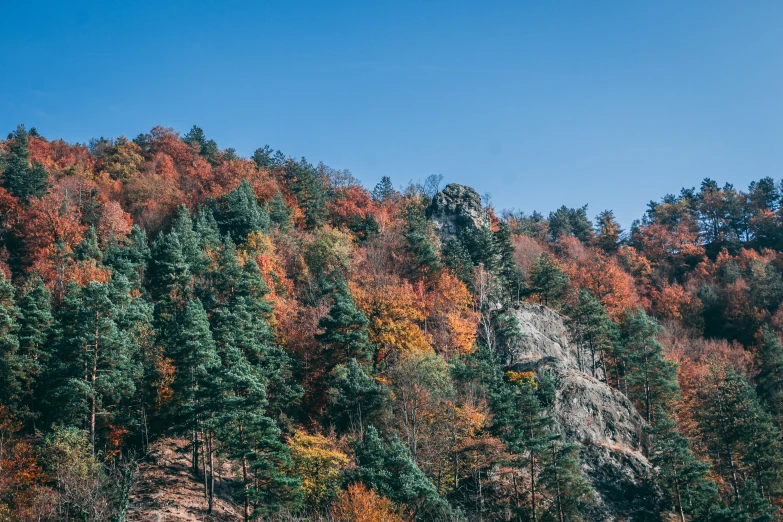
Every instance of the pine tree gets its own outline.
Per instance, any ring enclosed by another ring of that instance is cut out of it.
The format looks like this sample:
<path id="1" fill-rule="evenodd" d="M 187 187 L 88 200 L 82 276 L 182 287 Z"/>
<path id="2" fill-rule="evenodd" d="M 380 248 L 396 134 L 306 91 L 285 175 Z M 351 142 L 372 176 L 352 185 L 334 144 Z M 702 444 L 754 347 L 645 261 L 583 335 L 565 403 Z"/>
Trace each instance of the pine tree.
<path id="1" fill-rule="evenodd" d="M 291 220 L 291 211 L 286 204 L 280 191 L 278 190 L 267 205 L 267 211 L 269 214 L 270 221 L 273 226 L 283 232 L 289 231 L 292 225 Z"/>
<path id="2" fill-rule="evenodd" d="M 296 481 L 282 473 L 288 459 L 287 448 L 279 441 L 280 431 L 275 421 L 266 414 L 268 404 L 265 385 L 268 381 L 263 368 L 253 365 L 244 354 L 263 352 L 265 348 L 257 345 L 260 339 L 253 334 L 252 319 L 240 298 L 233 312 L 221 307 L 216 312 L 214 334 L 222 365 L 217 377 L 218 381 L 214 386 L 218 391 L 209 408 L 212 418 L 211 428 L 224 440 L 229 457 L 241 459 L 245 519 L 249 521 L 251 500 L 262 501 L 266 510 L 272 510 L 293 500 Z"/>
<path id="3" fill-rule="evenodd" d="M 215 218 L 222 233 L 228 235 L 238 244 L 244 243 L 251 232 L 266 230 L 269 225 L 269 216 L 266 211 L 259 206 L 252 188 L 246 179 L 239 186 L 228 194 L 222 197 L 216 202 L 217 206 L 215 214 Z"/>
<path id="4" fill-rule="evenodd" d="M 28 413 L 32 429 L 35 429 L 35 421 L 40 413 L 39 406 L 41 393 L 45 393 L 46 383 L 41 382 L 41 376 L 52 355 L 50 344 L 51 330 L 53 319 L 51 305 L 51 294 L 45 286 L 42 278 L 34 276 L 25 284 L 25 292 L 18 304 L 19 314 L 19 329 L 18 333 L 19 347 L 19 358 L 23 361 L 21 366 L 26 369 L 24 376 L 22 408 Z"/>
<path id="5" fill-rule="evenodd" d="M 319 327 L 323 332 L 316 335 L 316 339 L 325 345 L 325 357 L 328 372 L 338 364 L 354 358 L 360 361 L 368 361 L 372 354 L 372 348 L 369 340 L 368 319 L 357 307 L 344 280 L 338 280 L 333 295 L 333 304 L 327 316 L 319 319 Z"/>
<path id="6" fill-rule="evenodd" d="M 758 359 L 760 370 L 756 378 L 757 390 L 760 398 L 764 401 L 776 420 L 778 426 L 783 426 L 783 348 L 778 337 L 770 328 L 765 325 L 760 333 L 759 338 Z"/>
<path id="7" fill-rule="evenodd" d="M 383 203 L 395 197 L 398 193 L 394 188 L 390 179 L 388 176 L 383 176 L 380 181 L 375 187 L 372 192 L 373 200 Z"/>
<path id="8" fill-rule="evenodd" d="M 543 304 L 548 306 L 550 302 L 559 299 L 563 292 L 568 281 L 568 279 L 551 256 L 547 254 L 542 254 L 536 261 L 530 272 L 530 280 L 531 290 L 539 295 L 540 300 Z"/>
<path id="9" fill-rule="evenodd" d="M 166 344 L 167 354 L 172 360 L 177 369 L 176 376 L 172 384 L 173 396 L 171 407 L 172 416 L 176 419 L 179 428 L 191 434 L 192 444 L 192 471 L 198 473 L 198 435 L 202 427 L 204 404 L 214 392 L 209 385 L 213 381 L 212 376 L 220 366 L 220 361 L 205 310 L 199 299 L 191 299 L 173 322 L 170 338 Z"/>
<path id="10" fill-rule="evenodd" d="M 542 519 L 559 522 L 578 521 L 582 520 L 581 513 L 589 501 L 591 488 L 581 474 L 578 445 L 565 443 L 558 437 L 554 437 L 542 454 L 543 466 L 539 479 L 541 489 L 547 491 L 552 500 L 543 510 Z"/>
<path id="11" fill-rule="evenodd" d="M 679 395 L 679 388 L 676 376 L 676 365 L 664 358 L 663 348 L 656 338 L 660 328 L 656 321 L 640 308 L 635 312 L 627 312 L 621 323 L 622 342 L 627 353 L 628 383 L 627 396 L 636 403 L 649 424 L 655 423 L 655 413 L 659 408 L 667 409 Z"/>
<path id="12" fill-rule="evenodd" d="M 691 450 L 689 440 L 678 432 L 675 420 L 662 411 L 658 411 L 656 424 L 653 430 L 653 444 L 649 457 L 651 462 L 656 469 L 658 482 L 663 491 L 665 500 L 678 516 L 681 522 L 707 517 L 712 506 L 717 503 L 718 491 L 716 485 L 707 479 L 708 465 L 697 460 Z"/>
<path id="13" fill-rule="evenodd" d="M 373 489 L 379 494 L 399 503 L 409 506 L 416 520 L 436 520 L 440 517 L 448 516 L 451 510 L 447 502 L 440 497 L 435 487 L 419 468 L 402 442 L 395 435 L 388 444 L 384 444 L 375 427 L 369 426 L 363 441 L 358 443 L 355 449 L 357 466 L 354 479 Z"/>
<path id="14" fill-rule="evenodd" d="M 754 480 L 763 498 L 780 498 L 780 485 L 783 468 L 783 452 L 781 448 L 781 432 L 775 427 L 769 414 L 763 409 L 757 396 L 745 378 L 733 372 L 713 368 L 709 377 L 709 384 L 702 399 L 702 407 L 699 411 L 698 419 L 706 445 L 713 457 L 717 471 L 731 487 L 735 504 L 740 502 L 743 476 Z"/>
<path id="15" fill-rule="evenodd" d="M 600 301 L 594 297 L 585 289 L 579 291 L 578 300 L 574 305 L 567 307 L 568 323 L 577 345 L 577 359 L 580 371 L 589 372 L 596 378 L 602 378 L 608 382 L 609 376 L 606 359 L 607 354 L 613 351 L 614 343 L 617 332 L 615 325 L 609 317 Z"/>
<path id="16" fill-rule="evenodd" d="M 0 271 L 0 404 L 10 406 L 15 413 L 18 409 L 24 393 L 26 377 L 32 370 L 26 363 L 19 353 L 18 322 L 19 313 L 14 302 L 15 291 L 12 285 L 6 280 L 4 275 Z"/>
<path id="17" fill-rule="evenodd" d="M 367 425 L 376 423 L 388 400 L 388 390 L 365 372 L 361 365 L 355 359 L 351 359 L 348 363 L 339 365 L 333 370 L 330 376 L 331 386 L 329 393 L 329 417 L 339 433 L 355 433 L 362 440 Z"/>
<path id="18" fill-rule="evenodd" d="M 8 192 L 25 202 L 30 198 L 38 198 L 44 195 L 49 188 L 48 174 L 43 165 L 37 162 L 30 166 L 28 148 L 29 144 L 28 135 L 23 125 L 19 125 L 13 135 L 13 139 L 9 140 L 8 152 L 4 162 L 6 167 L 3 172 L 2 185 Z"/>
<path id="19" fill-rule="evenodd" d="M 159 331 L 165 336 L 166 325 L 171 321 L 178 311 L 182 310 L 187 302 L 193 294 L 194 278 L 183 250 L 179 237 L 175 232 L 159 236 L 153 244 L 149 272 L 149 286 L 151 295 L 155 303 L 155 315 Z"/>
<path id="20" fill-rule="evenodd" d="M 92 446 L 95 452 L 99 415 L 109 421 L 105 414 L 135 394 L 135 386 L 141 371 L 137 364 L 130 332 L 120 326 L 123 310 L 117 306 L 116 297 L 109 285 L 90 281 L 84 288 L 71 287 L 69 298 L 76 307 L 71 313 L 75 315 L 73 324 L 60 324 L 67 333 L 62 337 L 57 357 L 58 385 L 53 395 L 59 401 L 61 418 L 72 424 L 79 424 L 79 419 L 83 419 L 88 429 Z"/>
<path id="21" fill-rule="evenodd" d="M 605 210 L 596 217 L 596 224 L 595 228 L 596 238 L 596 245 L 608 254 L 616 253 L 620 245 L 623 232 L 614 215 L 611 210 Z"/>

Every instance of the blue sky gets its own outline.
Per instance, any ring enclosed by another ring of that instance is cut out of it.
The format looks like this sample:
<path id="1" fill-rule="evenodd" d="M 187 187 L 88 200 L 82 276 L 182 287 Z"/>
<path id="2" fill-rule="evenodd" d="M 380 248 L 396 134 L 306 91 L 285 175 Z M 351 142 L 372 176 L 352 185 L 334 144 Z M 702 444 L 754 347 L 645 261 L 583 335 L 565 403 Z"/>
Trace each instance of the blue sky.
<path id="1" fill-rule="evenodd" d="M 94 137 L 134 136 L 160 124 L 184 132 L 196 123 L 223 148 L 231 146 L 244 156 L 266 143 L 289 154 L 350 171 L 370 187 L 386 174 L 398 185 L 436 173 L 491 194 L 496 207 L 547 212 L 559 206 L 589 204 L 590 216 L 610 207 L 625 226 L 644 212 L 647 202 L 709 177 L 741 187 L 762 176 L 783 177 L 783 2 L 692 1 L 419 2 L 191 2 L 8 2 L 0 15 L 0 130 L 4 134 L 21 122 L 51 138 L 85 142 Z"/>

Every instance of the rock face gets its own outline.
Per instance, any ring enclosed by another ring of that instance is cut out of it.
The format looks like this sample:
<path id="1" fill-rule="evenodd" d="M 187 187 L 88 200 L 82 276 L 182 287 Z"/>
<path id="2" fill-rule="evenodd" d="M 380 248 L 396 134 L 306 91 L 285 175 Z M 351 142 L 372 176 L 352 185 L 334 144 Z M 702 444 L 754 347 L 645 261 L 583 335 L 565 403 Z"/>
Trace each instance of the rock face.
<path id="1" fill-rule="evenodd" d="M 523 303 L 516 313 L 523 336 L 522 341 L 512 350 L 510 369 L 521 371 L 550 372 L 555 379 L 557 391 L 553 414 L 556 427 L 567 441 L 580 444 L 582 471 L 599 495 L 590 513 L 584 513 L 585 519 L 593 521 L 645 520 L 642 510 L 645 505 L 655 502 L 657 492 L 649 483 L 651 467 L 643 453 L 645 423 L 631 402 L 622 394 L 606 384 L 579 370 L 574 346 L 569 342 L 567 329 L 560 315 L 544 306 Z"/>
<path id="2" fill-rule="evenodd" d="M 448 184 L 443 190 L 435 195 L 431 204 L 427 211 L 427 215 L 432 221 L 436 232 L 444 238 L 455 235 L 462 230 L 476 230 L 489 225 L 488 217 L 483 210 L 480 195 L 472 188 L 457 184 Z"/>

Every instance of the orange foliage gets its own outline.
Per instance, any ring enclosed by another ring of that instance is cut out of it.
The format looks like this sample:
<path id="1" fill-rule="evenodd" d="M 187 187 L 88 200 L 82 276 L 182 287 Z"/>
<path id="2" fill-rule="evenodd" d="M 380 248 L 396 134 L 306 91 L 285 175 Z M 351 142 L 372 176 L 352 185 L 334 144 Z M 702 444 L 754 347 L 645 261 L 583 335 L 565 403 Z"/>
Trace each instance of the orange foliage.
<path id="1" fill-rule="evenodd" d="M 448 271 L 443 270 L 427 298 L 427 332 L 436 351 L 447 356 L 454 353 L 466 354 L 473 351 L 479 315 L 473 308 L 473 298 L 465 284 Z"/>
<path id="2" fill-rule="evenodd" d="M 349 485 L 347 491 L 342 492 L 332 510 L 333 517 L 340 522 L 403 522 L 409 519 L 400 515 L 391 501 L 384 497 L 379 496 L 375 491 L 369 489 L 361 483 Z"/>
<path id="3" fill-rule="evenodd" d="M 422 328 L 425 318 L 424 304 L 409 282 L 390 277 L 386 280 L 371 280 L 351 285 L 351 292 L 358 306 L 369 319 L 370 340 L 379 348 L 378 358 L 382 359 L 391 354 L 404 355 L 431 352 L 432 349 Z"/>

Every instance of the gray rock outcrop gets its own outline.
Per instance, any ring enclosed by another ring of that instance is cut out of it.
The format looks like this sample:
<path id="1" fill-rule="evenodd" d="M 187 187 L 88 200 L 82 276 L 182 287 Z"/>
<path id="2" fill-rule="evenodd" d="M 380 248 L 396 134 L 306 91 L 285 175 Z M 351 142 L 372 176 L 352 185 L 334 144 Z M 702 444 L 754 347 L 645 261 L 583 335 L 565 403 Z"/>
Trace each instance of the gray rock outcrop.
<path id="1" fill-rule="evenodd" d="M 458 234 L 461 230 L 477 230 L 485 226 L 489 226 L 488 216 L 482 207 L 481 197 L 473 188 L 457 184 L 448 184 L 443 190 L 435 195 L 427 211 L 427 215 L 433 223 L 436 233 L 445 238 Z"/>
<path id="2" fill-rule="evenodd" d="M 645 422 L 627 397 L 591 375 L 579 371 L 575 347 L 569 341 L 567 329 L 561 316 L 552 310 L 540 305 L 522 303 L 516 313 L 523 336 L 522 341 L 512 349 L 509 368 L 518 371 L 548 372 L 554 377 L 556 385 L 556 399 L 553 412 L 556 428 L 567 441 L 580 444 L 582 472 L 598 494 L 590 513 L 584 513 L 585 519 L 593 521 L 644 520 L 644 514 L 640 511 L 645 505 L 655 501 L 656 491 L 650 485 L 651 466 L 643 452 Z"/>

